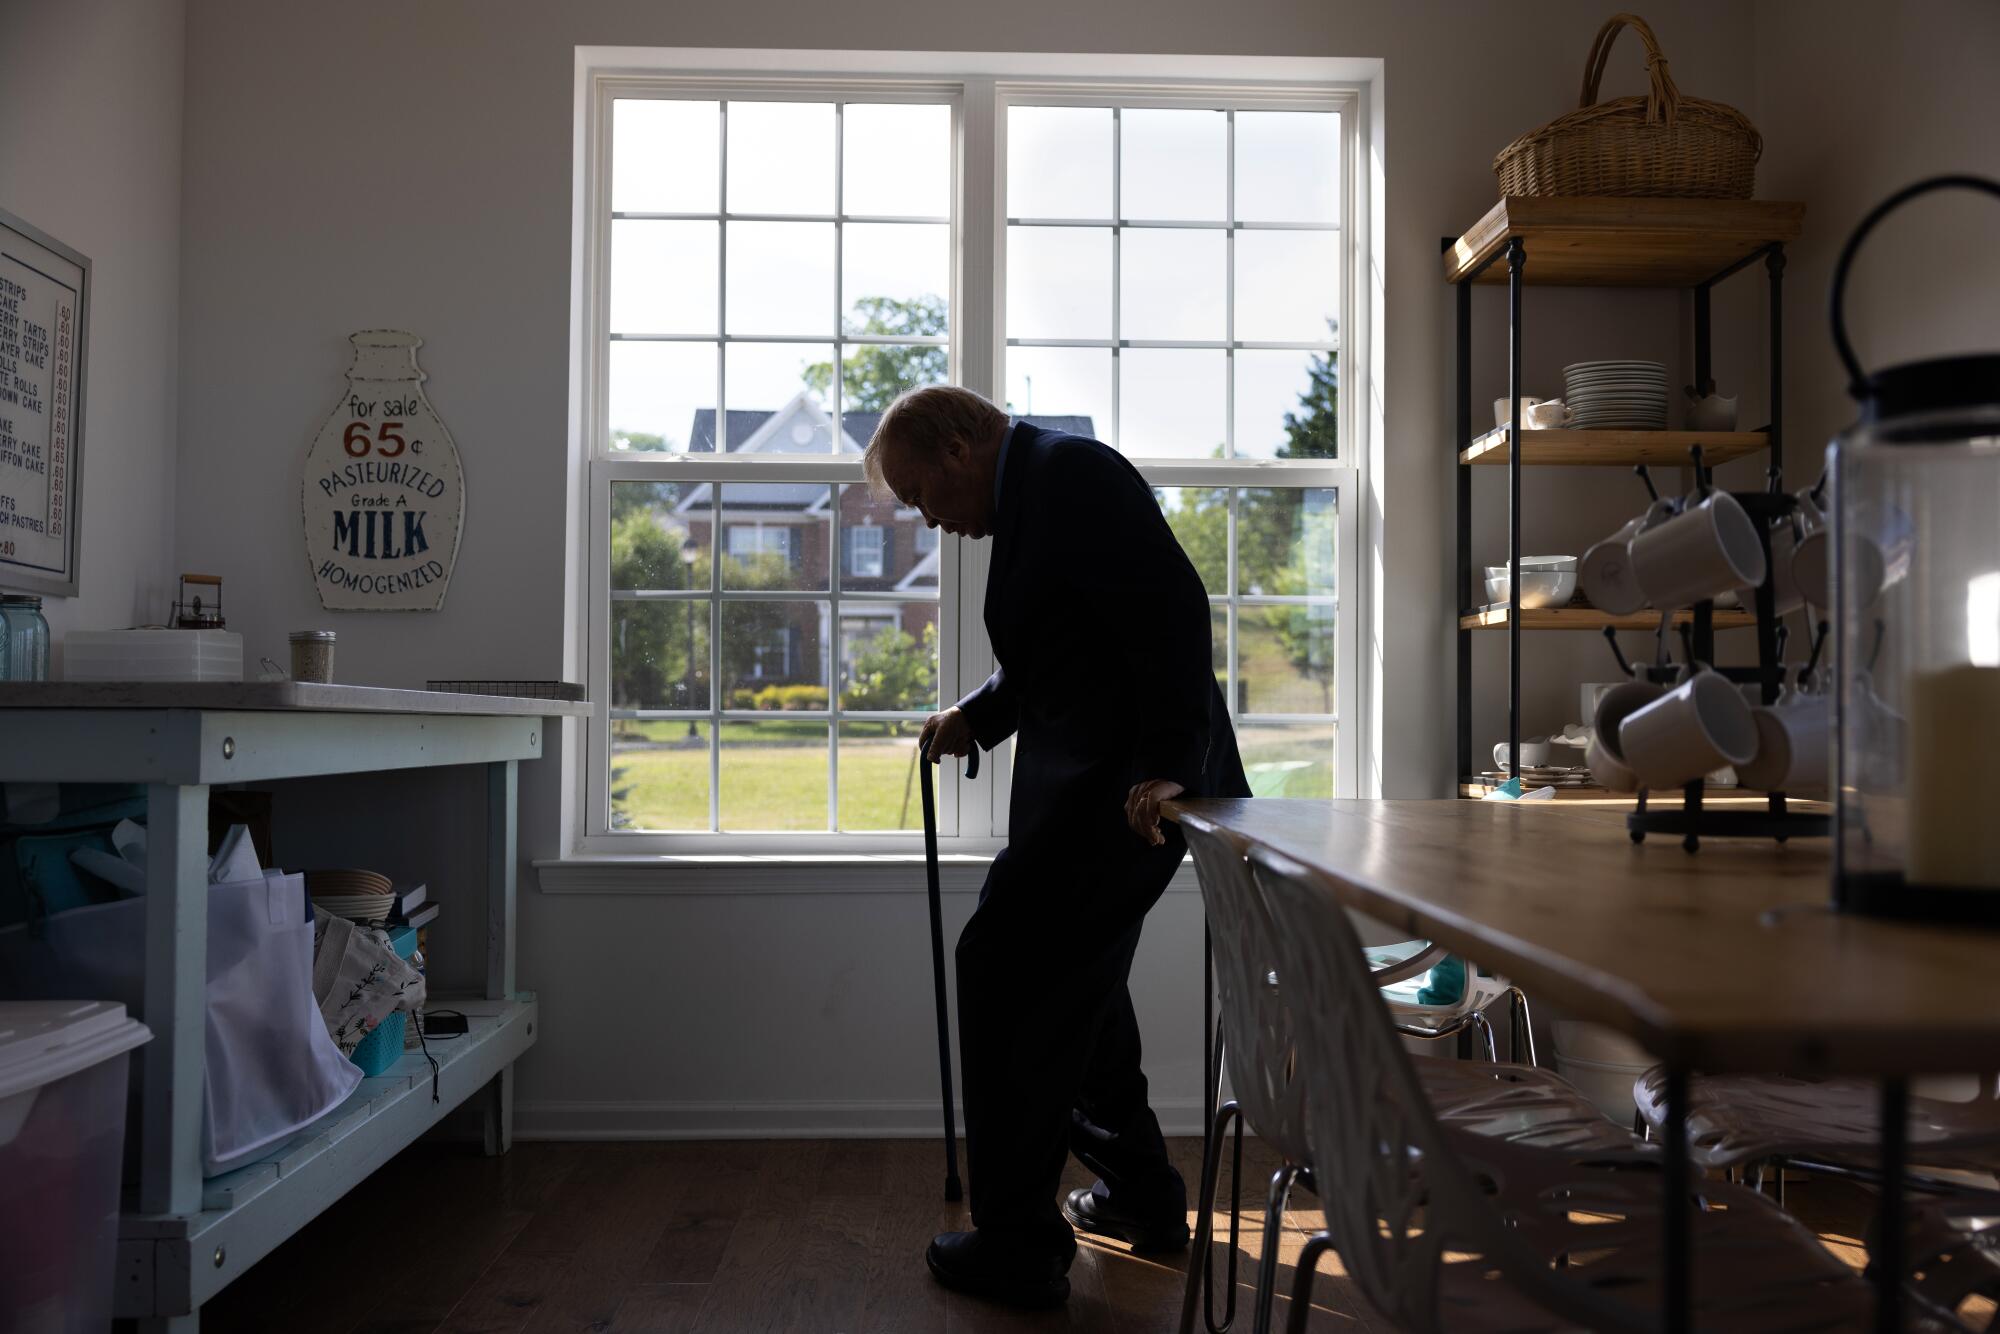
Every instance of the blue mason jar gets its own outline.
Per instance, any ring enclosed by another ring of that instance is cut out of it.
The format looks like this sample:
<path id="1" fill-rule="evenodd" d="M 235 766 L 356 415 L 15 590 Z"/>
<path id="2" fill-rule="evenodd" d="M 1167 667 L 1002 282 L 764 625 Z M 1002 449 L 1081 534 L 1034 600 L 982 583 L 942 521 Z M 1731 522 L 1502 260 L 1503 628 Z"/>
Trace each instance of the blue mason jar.
<path id="1" fill-rule="evenodd" d="M 0 622 L 4 622 L 6 646 L 4 658 L 5 679 L 11 681 L 42 681 L 47 679 L 50 631 L 41 609 L 42 599 L 36 596 L 9 595 L 0 599 Z"/>

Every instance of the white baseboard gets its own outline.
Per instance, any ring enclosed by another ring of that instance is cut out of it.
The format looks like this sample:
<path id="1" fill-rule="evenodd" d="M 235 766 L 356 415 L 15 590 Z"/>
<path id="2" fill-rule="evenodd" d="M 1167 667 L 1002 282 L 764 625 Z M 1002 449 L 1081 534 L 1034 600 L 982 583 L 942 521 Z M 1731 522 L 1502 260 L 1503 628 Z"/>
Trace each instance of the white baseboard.
<path id="1" fill-rule="evenodd" d="M 527 1140 L 665 1140 L 827 1138 L 918 1138 L 941 1134 L 941 1116 L 936 1102 L 802 1102 L 516 1101 L 514 1137 Z M 1197 1098 L 1153 1102 L 1164 1132 L 1170 1136 L 1200 1136 L 1203 1107 Z M 958 1123 L 962 1133 L 964 1121 L 961 1108 Z"/>

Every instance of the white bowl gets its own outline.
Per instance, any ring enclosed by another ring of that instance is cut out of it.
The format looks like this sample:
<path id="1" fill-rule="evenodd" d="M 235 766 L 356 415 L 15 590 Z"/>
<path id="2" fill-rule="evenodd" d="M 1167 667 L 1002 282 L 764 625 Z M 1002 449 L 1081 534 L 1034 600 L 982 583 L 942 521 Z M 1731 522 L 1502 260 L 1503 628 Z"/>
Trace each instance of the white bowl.
<path id="1" fill-rule="evenodd" d="M 1578 576 L 1574 570 L 1560 571 L 1523 569 L 1521 605 L 1525 610 L 1566 606 L 1575 594 Z M 1488 567 L 1485 584 L 1489 604 L 1507 604 L 1510 599 L 1510 580 L 1508 567 Z"/>
<path id="2" fill-rule="evenodd" d="M 1565 555 L 1547 555 L 1545 556 L 1522 556 L 1520 563 L 1523 570 L 1573 571 L 1579 569 L 1580 557 Z"/>

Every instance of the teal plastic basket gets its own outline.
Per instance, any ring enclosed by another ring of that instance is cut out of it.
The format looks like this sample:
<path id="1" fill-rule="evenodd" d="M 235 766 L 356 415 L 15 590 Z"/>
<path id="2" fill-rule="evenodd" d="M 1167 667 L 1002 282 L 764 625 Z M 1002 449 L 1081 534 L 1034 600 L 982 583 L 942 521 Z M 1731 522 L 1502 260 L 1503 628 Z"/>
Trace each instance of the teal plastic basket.
<path id="1" fill-rule="evenodd" d="M 350 1058 L 361 1070 L 365 1077 L 377 1077 L 387 1072 L 403 1056 L 408 1017 L 407 1011 L 398 1010 L 388 1016 L 358 1044 Z M 400 927 L 389 931 L 390 944 L 400 958 L 409 959 L 416 948 L 416 931 L 409 927 Z"/>

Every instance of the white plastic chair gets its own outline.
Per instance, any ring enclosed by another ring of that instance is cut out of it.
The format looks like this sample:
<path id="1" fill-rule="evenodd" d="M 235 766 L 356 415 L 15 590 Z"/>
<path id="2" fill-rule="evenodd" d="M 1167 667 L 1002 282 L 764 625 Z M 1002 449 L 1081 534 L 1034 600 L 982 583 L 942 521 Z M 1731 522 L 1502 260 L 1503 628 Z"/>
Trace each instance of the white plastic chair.
<path id="1" fill-rule="evenodd" d="M 1205 1148 L 1196 1224 L 1179 1329 L 1181 1334 L 1191 1334 L 1201 1289 L 1208 1287 L 1207 1325 L 1219 1334 L 1233 1325 L 1241 1164 L 1241 1134 L 1245 1123 L 1279 1152 L 1283 1164 L 1273 1177 L 1267 1199 L 1265 1241 L 1257 1275 L 1255 1330 L 1267 1328 L 1276 1275 L 1276 1238 L 1292 1184 L 1310 1171 L 1304 1123 L 1303 1084 L 1298 1080 L 1289 1019 L 1279 1000 L 1271 931 L 1261 919 L 1263 907 L 1255 895 L 1241 848 L 1219 829 L 1197 818 L 1181 816 L 1180 825 L 1196 864 L 1213 945 L 1220 1014 L 1212 1079 L 1216 1081 L 1218 1108 Z M 1212 1219 L 1223 1136 L 1234 1119 L 1237 1134 L 1234 1164 L 1226 1309 L 1219 1322 L 1213 1313 L 1215 1283 L 1210 1270 Z M 1225 1060 L 1237 1099 L 1220 1102 L 1220 1072 Z M 1400 959 L 1392 966 L 1404 973 L 1429 966 L 1413 954 Z"/>
<path id="2" fill-rule="evenodd" d="M 1209 1298 L 1204 1315 L 1209 1329 L 1219 1334 L 1233 1325 L 1241 1169 L 1241 1136 L 1245 1123 L 1281 1154 L 1282 1166 L 1272 1177 L 1267 1195 L 1263 1255 L 1256 1280 L 1253 1331 L 1268 1329 L 1276 1285 L 1276 1246 L 1291 1188 L 1302 1179 L 1315 1193 L 1294 1025 L 1295 1015 L 1279 982 L 1277 930 L 1266 914 L 1241 843 L 1204 819 L 1185 813 L 1178 818 L 1196 865 L 1211 932 L 1221 1012 L 1212 1071 L 1219 1107 L 1205 1147 L 1194 1240 L 1179 1331 L 1190 1334 L 1204 1286 Z M 1420 1062 L 1428 1095 L 1451 1123 L 1475 1134 L 1572 1147 L 1629 1142 L 1629 1137 L 1604 1121 L 1590 1105 L 1554 1075 L 1525 1066 L 1427 1059 Z M 1226 1304 L 1220 1320 L 1213 1311 L 1212 1224 L 1223 1137 L 1233 1124 L 1236 1135 L 1233 1179 L 1239 1193 L 1232 1199 Z M 1455 1033 L 1480 1002 L 1513 992 L 1503 981 L 1469 971 L 1465 996 L 1455 1006 L 1402 1005 L 1398 1013 L 1424 1019 L 1426 1027 L 1399 1025 L 1398 1032 L 1429 1038 Z M 1415 988 L 1444 950 L 1420 942 L 1365 950 L 1355 944 L 1372 984 Z M 1238 1099 L 1220 1102 L 1220 1076 L 1225 1060 Z"/>
<path id="3" fill-rule="evenodd" d="M 1656 1331 L 1663 1302 L 1664 1204 L 1659 1151 L 1597 1116 L 1575 1144 L 1542 1147 L 1532 1135 L 1497 1137 L 1469 1133 L 1438 1115 L 1420 1069 L 1445 1062 L 1421 1062 L 1404 1051 L 1332 885 L 1318 873 L 1263 849 L 1252 849 L 1253 887 L 1275 929 L 1285 1010 L 1293 1016 L 1309 1114 L 1308 1141 L 1329 1229 L 1310 1239 L 1296 1269 L 1290 1330 L 1303 1334 L 1317 1259 L 1334 1248 L 1363 1295 L 1400 1328 L 1422 1334 L 1471 1334 L 1475 1331 Z M 1703 1330 L 1864 1331 L 1873 1320 L 1873 1291 L 1801 1226 L 1753 1192 L 1720 1183 L 1696 1182 L 1704 1210 L 1693 1212 L 1694 1321 Z"/>

